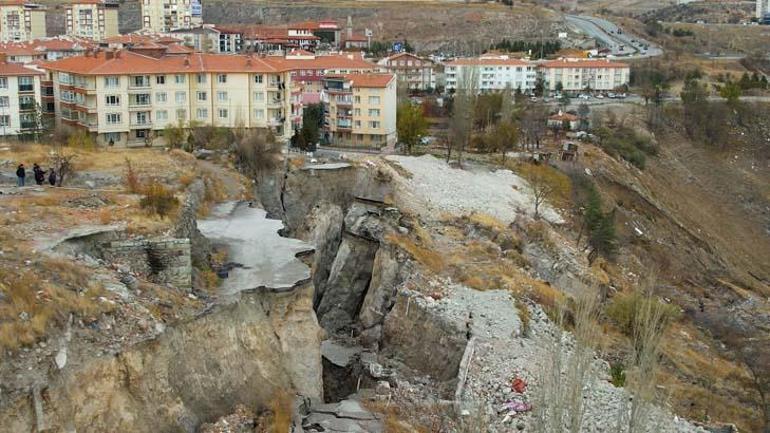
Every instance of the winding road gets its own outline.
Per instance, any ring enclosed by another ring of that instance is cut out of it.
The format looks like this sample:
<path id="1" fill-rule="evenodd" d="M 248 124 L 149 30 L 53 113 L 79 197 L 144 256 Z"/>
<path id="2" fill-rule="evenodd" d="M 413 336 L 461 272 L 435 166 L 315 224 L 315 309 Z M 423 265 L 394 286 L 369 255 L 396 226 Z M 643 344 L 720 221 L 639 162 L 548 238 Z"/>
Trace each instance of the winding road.
<path id="1" fill-rule="evenodd" d="M 595 17 L 583 15 L 566 15 L 565 18 L 568 24 L 578 31 L 597 40 L 598 45 L 604 47 L 609 48 L 614 56 L 629 58 L 642 58 L 658 56 L 663 54 L 663 50 L 659 46 L 648 41 L 636 35 L 627 33 L 621 29 L 615 24 L 607 20 Z"/>

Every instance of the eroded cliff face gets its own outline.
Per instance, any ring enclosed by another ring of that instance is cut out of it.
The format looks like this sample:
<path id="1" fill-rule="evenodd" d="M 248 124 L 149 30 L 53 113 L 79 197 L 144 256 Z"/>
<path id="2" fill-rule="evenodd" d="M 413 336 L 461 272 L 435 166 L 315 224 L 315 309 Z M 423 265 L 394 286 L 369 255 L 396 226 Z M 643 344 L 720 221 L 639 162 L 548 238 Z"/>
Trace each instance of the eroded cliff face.
<path id="1" fill-rule="evenodd" d="M 21 433 L 37 431 L 92 433 L 115 432 L 195 432 L 200 424 L 232 411 L 238 403 L 255 408 L 267 408 L 277 392 L 295 392 L 318 402 L 322 397 L 322 379 L 320 345 L 321 331 L 312 308 L 313 285 L 306 281 L 289 292 L 275 293 L 262 290 L 244 293 L 238 302 L 216 306 L 197 318 L 169 328 L 155 339 L 142 343 L 114 356 L 81 361 L 73 360 L 42 389 L 42 410 L 36 417 L 33 399 L 22 398 L 0 407 L 0 433 Z"/>

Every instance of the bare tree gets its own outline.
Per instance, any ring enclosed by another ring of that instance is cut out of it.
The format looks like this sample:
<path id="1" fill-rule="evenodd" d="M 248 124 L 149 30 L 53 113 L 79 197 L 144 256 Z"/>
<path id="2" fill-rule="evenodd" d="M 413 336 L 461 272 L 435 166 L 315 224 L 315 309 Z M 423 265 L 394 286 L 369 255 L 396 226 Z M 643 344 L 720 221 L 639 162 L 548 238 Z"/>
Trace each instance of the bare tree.
<path id="1" fill-rule="evenodd" d="M 569 178 L 565 175 L 557 170 L 547 165 L 537 164 L 525 164 L 518 171 L 529 184 L 530 189 L 534 205 L 534 218 L 539 220 L 541 207 L 547 200 L 553 203 L 562 201 L 568 196 L 570 189 L 570 185 Z"/>
<path id="2" fill-rule="evenodd" d="M 557 306 L 558 310 L 556 330 L 551 341 L 551 346 L 541 379 L 541 386 L 536 396 L 535 414 L 535 432 L 540 433 L 580 433 L 585 415 L 585 398 L 584 391 L 594 379 L 592 365 L 594 351 L 592 344 L 599 329 L 597 320 L 598 308 L 598 297 L 595 290 L 590 290 L 575 299 L 573 315 L 574 321 L 574 348 L 569 351 L 565 342 L 569 337 L 564 329 L 566 308 L 562 305 Z"/>
<path id="3" fill-rule="evenodd" d="M 653 294 L 656 275 L 652 271 L 642 283 L 641 290 L 644 296 L 641 302 L 637 303 L 632 325 L 632 345 L 630 354 L 627 362 L 628 368 L 626 372 L 626 387 L 633 395 L 633 399 L 625 400 L 621 406 L 617 422 L 616 431 L 620 433 L 641 433 L 654 430 L 652 412 L 657 398 L 655 378 L 659 368 L 661 342 L 663 335 L 671 320 L 671 316 L 668 312 L 667 306 L 658 300 Z"/>
<path id="4" fill-rule="evenodd" d="M 478 68 L 473 66 L 469 66 L 465 68 L 462 68 L 454 98 L 453 105 L 452 121 L 450 125 L 450 133 L 448 150 L 447 155 L 447 163 L 451 158 L 452 149 L 456 152 L 458 164 L 462 168 L 463 152 L 468 145 L 471 139 L 478 88 Z"/>
<path id="5" fill-rule="evenodd" d="M 521 127 L 525 150 L 540 148 L 540 145 L 547 129 L 547 112 L 546 107 L 541 104 L 533 103 L 524 107 L 521 117 Z"/>

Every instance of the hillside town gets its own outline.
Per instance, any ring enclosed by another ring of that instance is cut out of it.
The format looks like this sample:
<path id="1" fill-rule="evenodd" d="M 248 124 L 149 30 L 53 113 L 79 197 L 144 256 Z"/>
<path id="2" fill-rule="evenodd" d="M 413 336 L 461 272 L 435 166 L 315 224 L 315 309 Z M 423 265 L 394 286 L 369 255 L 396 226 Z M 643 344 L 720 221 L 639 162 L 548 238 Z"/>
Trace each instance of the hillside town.
<path id="1" fill-rule="evenodd" d="M 0 0 L 0 433 L 770 433 L 770 28 L 770 0 L 569 0 Z"/>
<path id="2" fill-rule="evenodd" d="M 281 25 L 214 25 L 201 22 L 201 3 L 187 1 L 170 9 L 160 0 L 142 2 L 142 29 L 132 34 L 119 35 L 117 4 L 106 0 L 67 4 L 66 11 L 66 34 L 45 38 L 44 9 L 22 2 L 0 4 L 0 16 L 10 17 L 21 12 L 31 17 L 31 25 L 14 31 L 11 24 L 0 26 L 0 60 L 4 65 L 0 79 L 13 83 L 4 102 L 0 101 L 2 133 L 7 136 L 37 134 L 54 126 L 85 131 L 100 145 L 126 146 L 167 145 L 162 135 L 168 126 L 188 128 L 193 124 L 232 128 L 239 126 L 269 130 L 277 136 L 288 141 L 302 126 L 303 106 L 323 101 L 325 112 L 332 113 L 321 132 L 327 144 L 381 148 L 396 143 L 397 87 L 417 93 L 453 93 L 470 69 L 478 71 L 473 86 L 479 94 L 507 89 L 529 96 L 558 91 L 572 94 L 614 91 L 622 92 L 629 84 L 629 65 L 603 57 L 591 58 L 589 52 L 579 52 L 580 57 L 561 56 L 540 60 L 494 53 L 439 61 L 407 52 L 396 44 L 388 55 L 377 58 L 366 56 L 372 37 L 354 28 L 350 16 L 345 24 L 332 21 L 310 21 Z M 365 104 L 356 96 L 352 108 L 342 112 L 336 107 L 346 99 L 336 89 L 379 93 L 367 97 Z M 340 89 L 338 77 L 348 78 Z"/>

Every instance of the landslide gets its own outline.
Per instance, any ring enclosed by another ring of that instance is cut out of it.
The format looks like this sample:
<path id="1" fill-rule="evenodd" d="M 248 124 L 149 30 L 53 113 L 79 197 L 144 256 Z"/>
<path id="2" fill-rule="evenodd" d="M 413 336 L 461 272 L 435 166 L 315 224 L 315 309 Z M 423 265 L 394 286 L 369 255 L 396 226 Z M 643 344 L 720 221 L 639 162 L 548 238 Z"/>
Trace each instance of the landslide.
<path id="1" fill-rule="evenodd" d="M 641 170 L 590 145 L 582 146 L 581 162 L 591 172 L 606 202 L 614 207 L 620 248 L 614 264 L 607 265 L 613 287 L 619 291 L 632 287 L 634 278 L 656 272 L 659 294 L 680 307 L 683 312 L 682 319 L 668 336 L 664 356 L 668 371 L 663 382 L 671 393 L 675 411 L 692 419 L 709 418 L 738 424 L 742 431 L 760 431 L 759 414 L 754 407 L 755 392 L 747 380 L 749 375 L 736 356 L 740 348 L 713 337 L 723 321 L 737 318 L 742 330 L 760 339 L 768 337 L 767 313 L 770 309 L 767 299 L 770 292 L 770 186 L 770 126 L 767 121 L 768 106 L 745 106 L 741 110 L 742 120 L 726 122 L 726 135 L 723 144 L 713 147 L 688 138 L 684 132 L 679 108 L 669 107 L 663 128 L 652 136 L 658 146 L 658 155 L 647 159 L 646 167 Z M 638 113 L 619 120 L 643 133 L 649 133 Z"/>

